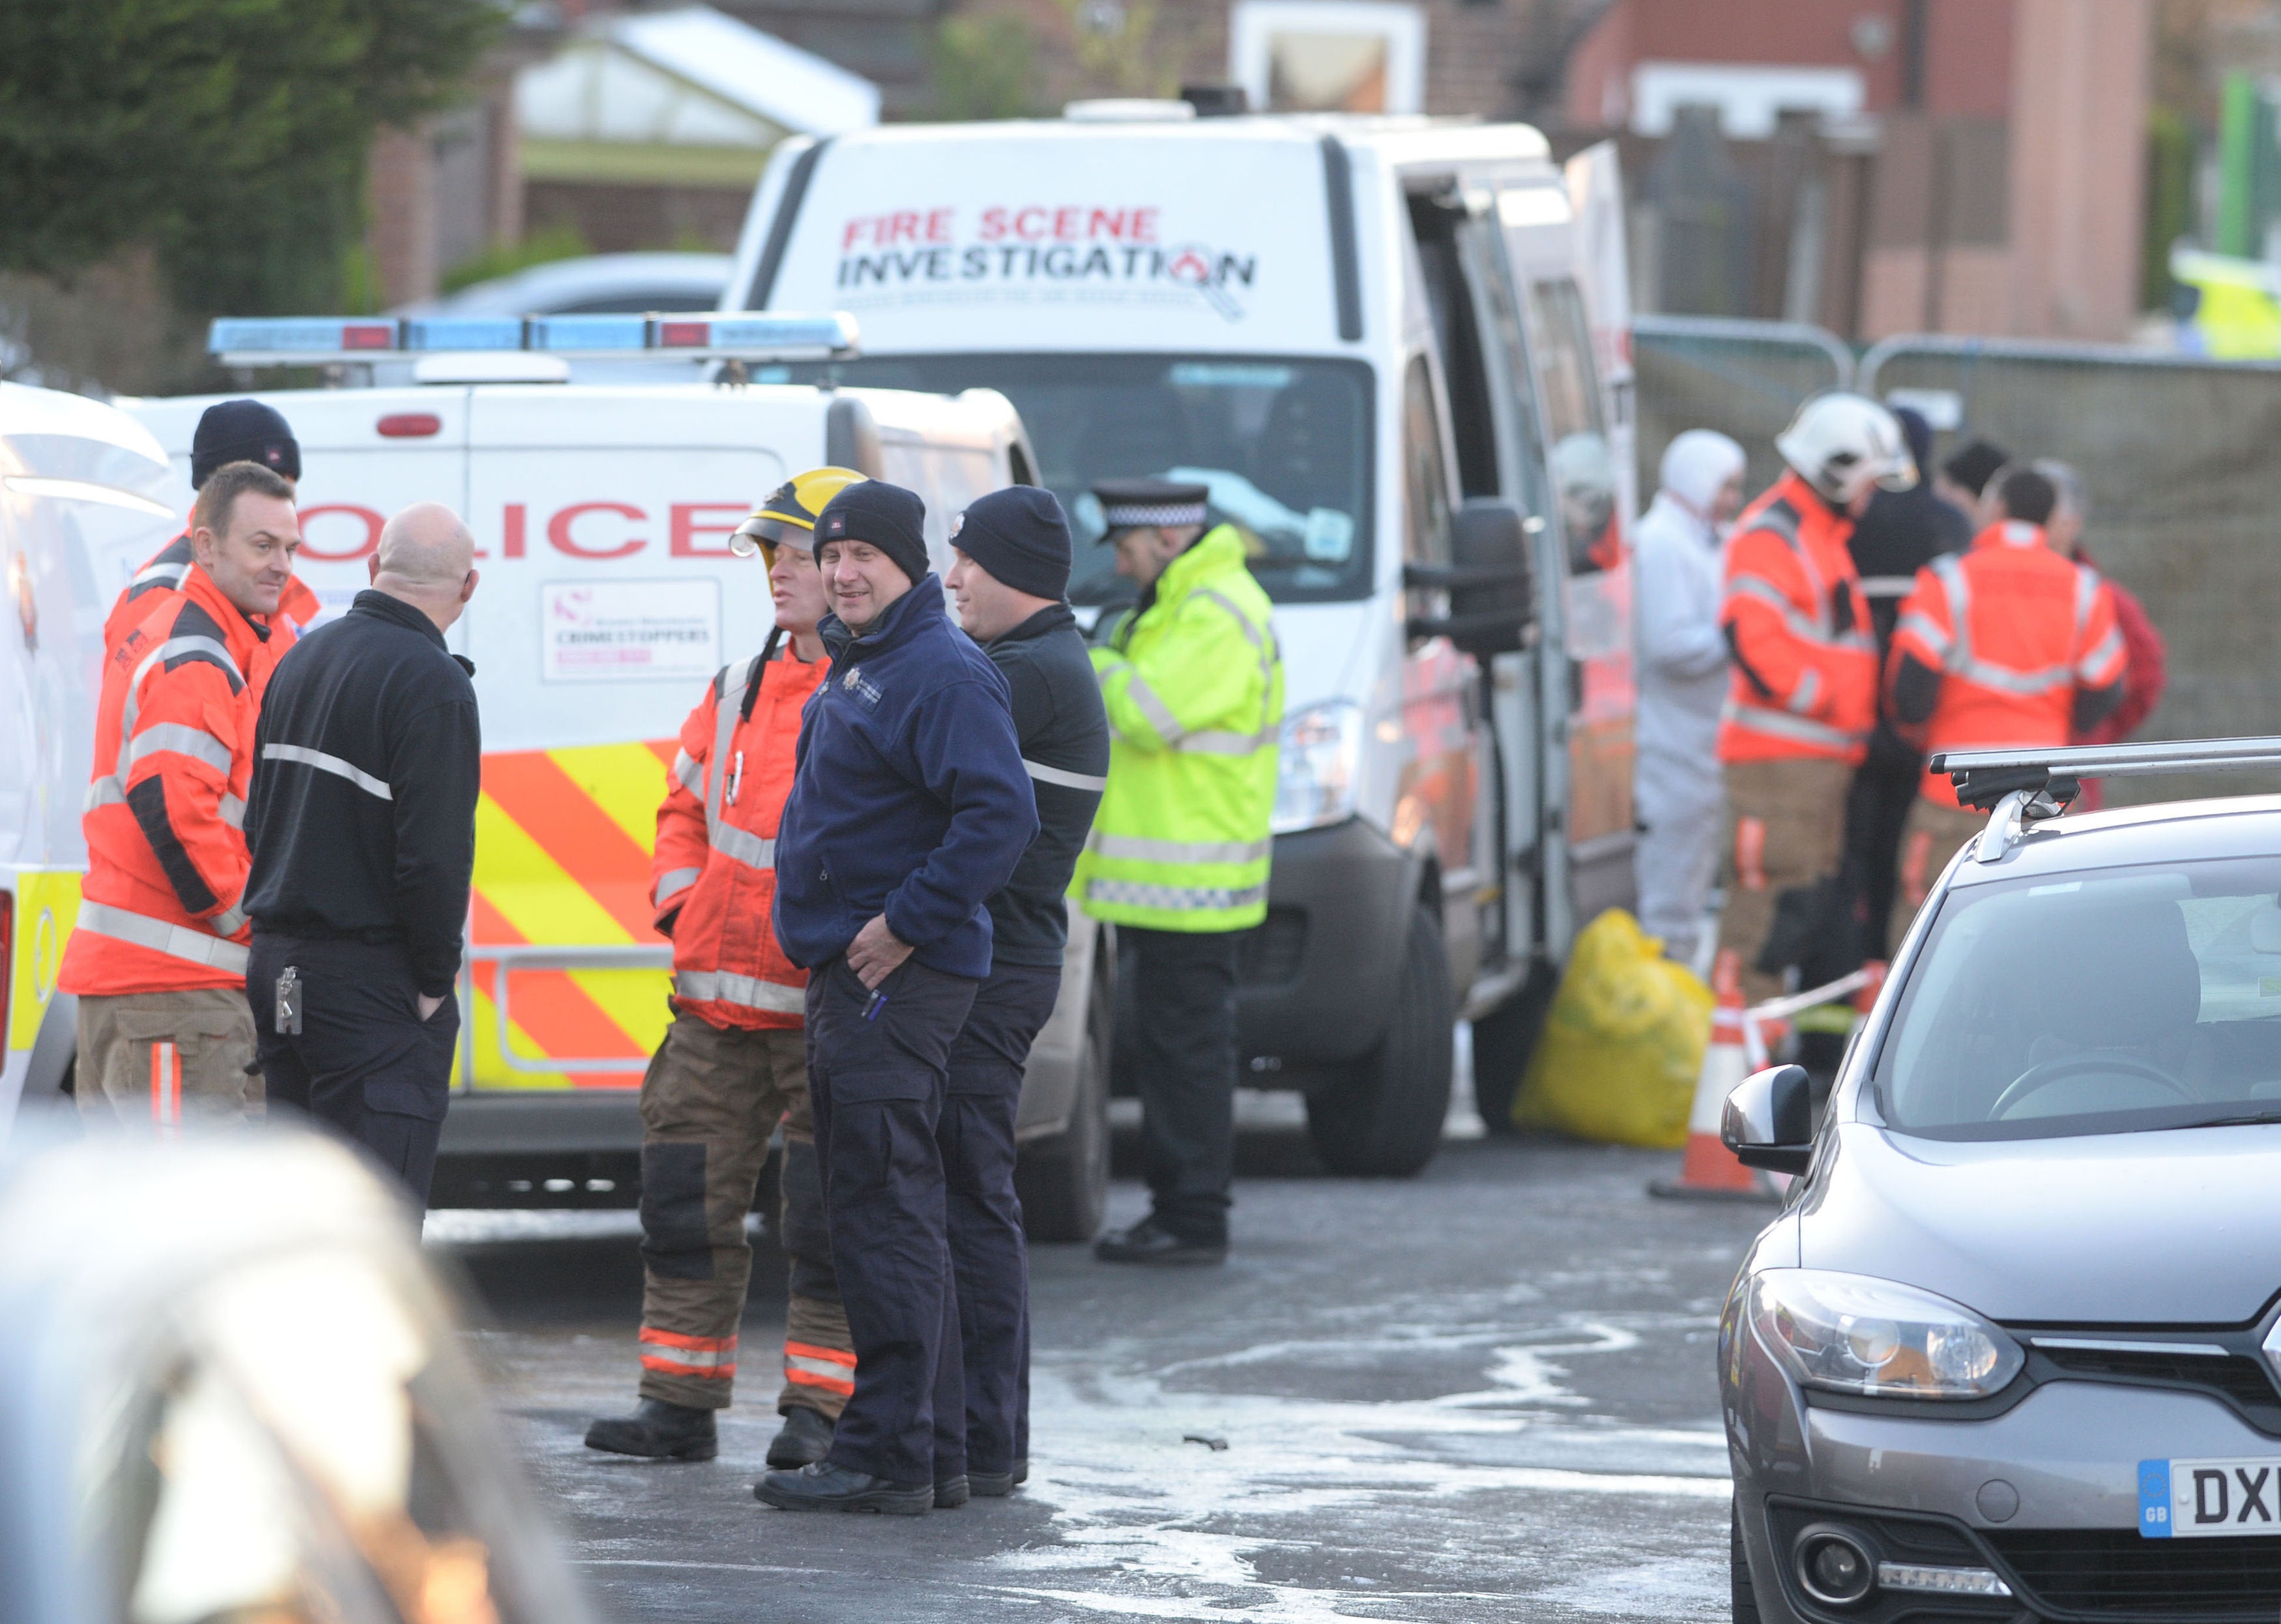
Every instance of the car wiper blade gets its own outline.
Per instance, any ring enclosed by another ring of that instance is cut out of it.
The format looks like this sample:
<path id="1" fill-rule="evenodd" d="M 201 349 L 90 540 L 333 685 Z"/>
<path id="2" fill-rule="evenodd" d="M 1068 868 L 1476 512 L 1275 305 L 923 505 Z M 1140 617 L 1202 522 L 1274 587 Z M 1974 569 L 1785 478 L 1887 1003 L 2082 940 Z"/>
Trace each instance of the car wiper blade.
<path id="1" fill-rule="evenodd" d="M 2281 1123 L 2281 1108 L 2266 1110 L 2193 1121 L 2176 1125 L 2187 1129 L 2225 1126 L 2269 1125 Z"/>

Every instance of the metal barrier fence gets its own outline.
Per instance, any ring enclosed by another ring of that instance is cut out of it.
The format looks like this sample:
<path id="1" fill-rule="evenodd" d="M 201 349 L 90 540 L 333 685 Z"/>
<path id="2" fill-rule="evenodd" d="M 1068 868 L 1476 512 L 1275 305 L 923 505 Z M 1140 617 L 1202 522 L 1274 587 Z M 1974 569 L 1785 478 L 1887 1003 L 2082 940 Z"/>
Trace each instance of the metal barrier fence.
<path id="1" fill-rule="evenodd" d="M 1659 462 L 1671 439 L 1688 429 L 1708 428 L 1728 434 L 1742 445 L 1750 457 L 1746 488 L 1752 495 L 1773 482 L 1781 470 L 1772 437 L 1787 424 L 1798 405 L 1815 393 L 1851 386 L 1854 372 L 1853 354 L 1839 338 L 1819 328 L 1805 324 L 1643 314 L 1634 321 L 1634 360 L 1639 481 L 1643 507 L 1657 488 Z"/>
<path id="2" fill-rule="evenodd" d="M 1932 391 L 1955 425 L 1937 437 L 1936 459 L 1965 438 L 1985 437 L 2020 458 L 2056 457 L 2076 467 L 2086 484 L 2090 510 L 2084 545 L 2100 569 L 2138 598 L 2168 645 L 2169 685 L 2159 708 L 2136 736 L 2148 739 L 2249 736 L 2281 731 L 2281 362 L 2220 362 L 2114 346 L 1905 336 L 1883 341 L 1864 354 L 1858 372 L 1861 391 L 1883 399 L 1894 391 Z M 2107 793 L 2115 803 L 2267 788 L 2240 777 L 2113 780 Z"/>

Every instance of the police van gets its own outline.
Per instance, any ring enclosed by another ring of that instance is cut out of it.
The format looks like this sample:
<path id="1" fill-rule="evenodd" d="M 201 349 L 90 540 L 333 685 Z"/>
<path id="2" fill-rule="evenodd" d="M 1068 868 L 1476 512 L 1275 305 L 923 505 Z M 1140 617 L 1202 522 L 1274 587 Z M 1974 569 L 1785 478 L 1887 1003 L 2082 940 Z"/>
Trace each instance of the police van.
<path id="1" fill-rule="evenodd" d="M 949 519 L 981 493 L 1035 477 L 1025 427 L 1001 394 L 745 383 L 742 368 L 760 357 L 847 352 L 855 336 L 844 318 L 737 320 L 700 315 L 220 321 L 213 348 L 228 364 L 324 369 L 340 387 L 256 391 L 292 425 L 302 451 L 300 576 L 335 615 L 360 591 L 386 515 L 417 499 L 442 500 L 465 514 L 476 537 L 480 590 L 446 640 L 475 663 L 485 744 L 459 1057 L 434 1197 L 437 1204 L 622 1203 L 636 1193 L 637 1092 L 646 1063 L 668 1026 L 670 948 L 649 925 L 653 824 L 682 721 L 721 666 L 758 651 L 773 621 L 762 562 L 731 554 L 730 535 L 762 498 L 794 472 L 831 461 L 910 486 L 925 499 L 932 561 L 947 568 Z M 1088 923 L 1074 932 L 1062 1004 L 1037 1046 L 1022 1106 L 1023 1186 L 1042 1238 L 1089 1239 L 1106 1186 L 1108 972 Z M 81 571 L 103 608 L 188 512 L 189 443 L 211 397 L 128 402 L 135 437 L 160 463 L 149 495 L 159 529 L 85 561 L 57 553 L 54 569 Z M 74 843 L 92 731 L 80 731 L 39 777 Z M 630 360 L 649 357 L 660 383 L 578 383 L 574 369 L 599 356 L 622 378 Z M 69 1053 L 69 999 L 47 1001 L 40 1040 Z M 90 715 L 98 647 L 65 684 Z M 377 367 L 418 378 L 402 387 L 356 387 Z"/>
<path id="2" fill-rule="evenodd" d="M 0 571 L 4 571 L 7 624 L 0 627 L 0 1138 L 4 1138 L 22 1095 L 50 1099 L 66 1085 L 74 1044 L 71 1000 L 55 993 L 64 947 L 75 921 L 86 855 L 80 815 L 90 772 L 104 620 L 127 576 L 180 531 L 175 482 L 166 454 L 148 429 L 121 410 L 74 395 L 0 382 Z"/>
<path id="3" fill-rule="evenodd" d="M 850 312 L 864 328 L 862 357 L 776 367 L 783 380 L 1004 394 L 1032 429 L 1040 482 L 1058 493 L 1079 526 L 1072 599 L 1085 611 L 1120 599 L 1092 482 L 1148 474 L 1209 485 L 1214 520 L 1240 526 L 1273 609 L 1287 681 L 1268 916 L 1242 947 L 1239 1026 L 1248 1082 L 1303 1091 L 1314 1146 L 1336 1171 L 1408 1173 L 1433 1155 L 1449 1108 L 1454 1022 L 1470 1018 L 1481 1113 L 1500 1125 L 1575 930 L 1632 893 L 1632 675 L 1627 532 L 1634 507 L 1628 328 L 1620 191 L 1612 148 L 1556 166 L 1540 134 L 1523 126 L 1347 117 L 1202 116 L 1187 103 L 1075 104 L 1063 120 L 880 128 L 782 145 L 756 188 L 725 305 Z"/>

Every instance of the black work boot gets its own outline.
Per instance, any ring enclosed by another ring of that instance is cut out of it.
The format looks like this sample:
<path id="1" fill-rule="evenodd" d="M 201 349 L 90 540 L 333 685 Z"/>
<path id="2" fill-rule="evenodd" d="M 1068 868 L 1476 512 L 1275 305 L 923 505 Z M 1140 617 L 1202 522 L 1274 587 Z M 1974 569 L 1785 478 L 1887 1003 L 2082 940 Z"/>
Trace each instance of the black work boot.
<path id="1" fill-rule="evenodd" d="M 767 1448 L 766 1463 L 771 1468 L 794 1470 L 823 1458 L 831 1448 L 836 1423 L 813 1409 L 796 1405 L 784 1412 L 784 1425 Z"/>
<path id="2" fill-rule="evenodd" d="M 977 1497 L 1001 1497 L 1009 1496 L 1021 1478 L 1015 1470 L 1001 1472 L 977 1471 L 970 1468 L 966 1479 L 971 1494 Z M 1026 1476 L 1026 1463 L 1020 1463 L 1021 1475 Z"/>
<path id="3" fill-rule="evenodd" d="M 920 1515 L 928 1511 L 935 1499 L 936 1487 L 932 1483 L 901 1484 L 824 1462 L 816 1462 L 794 1471 L 772 1471 L 753 1487 L 755 1499 L 781 1510 L 806 1512 L 873 1512 L 901 1515 Z"/>
<path id="4" fill-rule="evenodd" d="M 969 1474 L 961 1473 L 948 1477 L 937 1479 L 933 1485 L 933 1508 L 939 1510 L 955 1509 L 968 1504 L 970 1496 Z"/>
<path id="5" fill-rule="evenodd" d="M 1227 1250 L 1226 1241 L 1210 1241 L 1190 1239 L 1165 1227 L 1158 1218 L 1152 1217 L 1125 1230 L 1106 1232 L 1094 1242 L 1094 1254 L 1100 1261 L 1165 1265 L 1218 1264 L 1226 1261 Z"/>
<path id="6" fill-rule="evenodd" d="M 699 1461 L 714 1459 L 718 1453 L 715 1413 L 711 1409 L 688 1407 L 653 1398 L 642 1398 L 631 1416 L 599 1419 L 591 1425 L 584 1442 L 592 1449 L 638 1457 Z"/>

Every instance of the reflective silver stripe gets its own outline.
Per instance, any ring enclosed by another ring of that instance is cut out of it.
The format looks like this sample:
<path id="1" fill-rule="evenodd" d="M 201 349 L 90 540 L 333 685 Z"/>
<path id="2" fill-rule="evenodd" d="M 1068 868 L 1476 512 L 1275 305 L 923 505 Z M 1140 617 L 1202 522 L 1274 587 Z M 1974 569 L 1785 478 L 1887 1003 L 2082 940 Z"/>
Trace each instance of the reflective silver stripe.
<path id="1" fill-rule="evenodd" d="M 773 1013 L 805 1013 L 805 989 L 724 971 L 676 971 L 675 978 L 676 995 L 698 1001 L 717 1001 Z"/>
<path id="2" fill-rule="evenodd" d="M 2095 572 L 2084 566 L 2076 565 L 2076 625 L 2078 635 L 2086 629 L 2094 607 L 2100 582 Z"/>
<path id="3" fill-rule="evenodd" d="M 1805 715 L 1812 711 L 1821 694 L 1821 679 L 1818 671 L 1810 668 L 1803 673 L 1788 703 L 1789 709 L 1795 714 Z"/>
<path id="4" fill-rule="evenodd" d="M 706 794 L 705 770 L 684 750 L 677 750 L 670 769 L 672 777 L 693 796 L 702 800 Z"/>
<path id="5" fill-rule="evenodd" d="M 1271 624 L 1264 632 L 1247 617 L 1234 601 L 1212 588 L 1198 588 L 1191 596 L 1207 598 L 1221 607 L 1235 621 L 1257 655 L 1262 683 L 1262 705 L 1266 706 L 1272 684 L 1272 666 L 1280 658 Z"/>
<path id="6" fill-rule="evenodd" d="M 272 742 L 263 746 L 263 759 L 293 762 L 344 777 L 382 800 L 393 800 L 392 789 L 386 782 L 366 773 L 341 758 L 307 747 Z"/>
<path id="7" fill-rule="evenodd" d="M 721 845 L 722 808 L 729 776 L 730 745 L 738 724 L 742 697 L 762 658 L 757 653 L 741 667 L 725 668 L 716 700 L 716 723 L 705 794 L 705 809 L 708 839 L 716 847 Z M 733 684 L 725 679 L 728 671 L 742 669 L 742 679 Z"/>
<path id="8" fill-rule="evenodd" d="M 1087 882 L 1086 901 L 1105 905 L 1145 908 L 1174 912 L 1196 912 L 1228 910 L 1256 905 L 1264 900 L 1266 883 L 1243 887 L 1183 886 L 1094 878 Z"/>
<path id="9" fill-rule="evenodd" d="M 1256 735 L 1219 731 L 1205 731 L 1189 735 L 1182 739 L 1176 746 L 1181 752 L 1241 757 L 1249 756 L 1263 747 L 1279 742 L 1278 730 L 1267 730 Z"/>
<path id="10" fill-rule="evenodd" d="M 2084 656 L 2076 668 L 2076 674 L 2082 682 L 2088 684 L 2097 681 L 2099 673 L 2106 664 L 2124 648 L 2125 641 L 2119 626 L 2112 628 L 2107 637 Z"/>
<path id="11" fill-rule="evenodd" d="M 1858 584 L 1864 596 L 1877 600 L 1905 599 L 1914 588 L 1914 577 L 1907 576 L 1863 576 Z"/>
<path id="12" fill-rule="evenodd" d="M 204 636 L 189 636 L 170 639 L 158 649 L 154 657 L 164 660 L 195 652 L 203 652 L 218 657 L 242 685 L 244 681 L 244 675 L 225 645 L 214 638 Z"/>
<path id="13" fill-rule="evenodd" d="M 234 829 L 243 830 L 246 810 L 246 803 L 236 796 L 225 794 L 221 799 L 220 805 L 220 816 L 224 823 Z"/>
<path id="14" fill-rule="evenodd" d="M 83 800 L 83 810 L 89 812 L 102 806 L 125 804 L 123 787 L 117 775 L 106 775 L 91 781 Z"/>
<path id="15" fill-rule="evenodd" d="M 1947 669 L 1957 671 L 1972 660 L 1969 627 L 1970 588 L 1958 556 L 1950 554 L 1937 558 L 1929 566 L 1945 593 L 1952 634 L 1946 652 Z"/>
<path id="16" fill-rule="evenodd" d="M 1743 533 L 1758 530 L 1768 530 L 1795 548 L 1798 545 L 1799 537 L 1796 515 L 1782 503 L 1770 506 L 1753 519 Z"/>
<path id="17" fill-rule="evenodd" d="M 1849 752 L 1861 742 L 1865 734 L 1851 732 L 1785 712 L 1728 700 L 1722 708 L 1722 719 L 1751 730 L 1797 741 Z"/>
<path id="18" fill-rule="evenodd" d="M 1086 847 L 1107 858 L 1154 862 L 1240 864 L 1266 860 L 1272 852 L 1272 839 L 1263 839 L 1254 842 L 1191 842 L 1110 834 L 1096 829 L 1086 838 Z"/>
<path id="19" fill-rule="evenodd" d="M 1823 626 L 1800 611 L 1792 600 L 1778 588 L 1760 577 L 1742 573 L 1728 582 L 1728 594 L 1748 597 L 1767 604 L 1781 615 L 1792 634 L 1808 641 L 1826 641 L 1828 635 Z"/>
<path id="20" fill-rule="evenodd" d="M 210 916 L 209 923 L 217 935 L 227 937 L 235 936 L 246 924 L 246 916 L 239 908 L 232 908 Z"/>
<path id="21" fill-rule="evenodd" d="M 788 1351 L 783 1357 L 783 1365 L 788 1376 L 797 1373 L 816 1378 L 820 1380 L 843 1384 L 852 1382 L 855 1372 L 851 1355 L 848 1359 L 830 1359 L 812 1356 L 793 1354 Z"/>
<path id="22" fill-rule="evenodd" d="M 2073 684 L 2073 673 L 2068 666 L 2049 667 L 2032 671 L 2020 671 L 1975 658 L 1955 673 L 1965 680 L 1984 687 L 2026 697 L 2037 697 Z"/>
<path id="23" fill-rule="evenodd" d="M 160 564 L 155 563 L 137 574 L 129 585 L 142 585 L 160 582 L 178 585 L 189 568 L 186 564 Z"/>
<path id="24" fill-rule="evenodd" d="M 773 869 L 775 842 L 774 839 L 764 839 L 739 827 L 723 823 L 714 831 L 713 848 L 738 862 L 757 869 Z"/>
<path id="25" fill-rule="evenodd" d="M 1132 674 L 1126 691 L 1127 694 L 1156 729 L 1166 745 L 1175 745 L 1186 736 L 1187 731 L 1162 700 L 1136 671 Z"/>
<path id="26" fill-rule="evenodd" d="M 180 723 L 157 723 L 137 734 L 128 746 L 127 763 L 129 768 L 149 755 L 165 751 L 182 754 L 201 762 L 227 777 L 233 764 L 233 752 L 227 743 L 205 731 Z"/>
<path id="27" fill-rule="evenodd" d="M 248 962 L 248 948 L 203 932 L 94 901 L 83 901 L 77 916 L 77 928 L 171 956 L 243 976 Z"/>
<path id="28" fill-rule="evenodd" d="M 700 868 L 689 867 L 669 871 L 659 878 L 653 896 L 653 906 L 662 907 L 668 899 L 690 887 L 702 875 Z"/>
<path id="29" fill-rule="evenodd" d="M 1051 767 L 1024 758 L 1023 764 L 1029 777 L 1037 781 L 1070 788 L 1096 792 L 1105 791 L 1108 778 Z"/>
<path id="30" fill-rule="evenodd" d="M 1910 631 L 1925 644 L 1937 659 L 1945 662 L 1952 640 L 1948 632 L 1928 616 L 1918 613 L 1911 613 L 1900 616 L 1897 630 Z"/>

